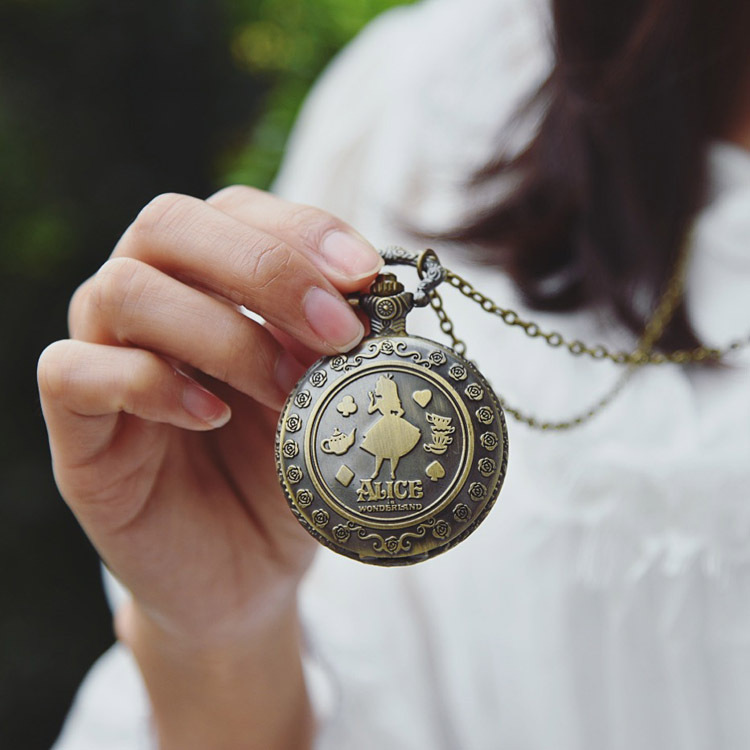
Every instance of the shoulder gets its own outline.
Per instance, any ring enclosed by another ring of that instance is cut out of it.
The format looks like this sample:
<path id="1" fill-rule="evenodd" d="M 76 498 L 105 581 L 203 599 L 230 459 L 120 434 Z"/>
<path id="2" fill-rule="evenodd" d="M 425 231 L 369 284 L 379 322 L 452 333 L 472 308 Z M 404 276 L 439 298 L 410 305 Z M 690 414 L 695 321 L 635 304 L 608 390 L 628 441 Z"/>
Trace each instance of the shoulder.
<path id="1" fill-rule="evenodd" d="M 376 18 L 332 63 L 311 92 L 290 139 L 275 191 L 294 201 L 317 204 L 349 220 L 365 233 L 376 233 L 396 207 L 403 218 L 423 220 L 429 214 L 445 214 L 445 206 L 459 206 L 464 179 L 496 151 L 499 133 L 522 101 L 534 91 L 549 71 L 546 0 L 464 0 L 430 0 L 412 6 L 398 7 Z"/>
<path id="2" fill-rule="evenodd" d="M 351 154 L 377 127 L 378 115 L 394 83 L 394 71 L 401 67 L 400 60 L 407 54 L 407 45 L 411 43 L 413 29 L 419 26 L 414 21 L 416 7 L 400 6 L 381 14 L 332 60 L 307 96 L 288 141 L 283 162 L 273 188 L 275 192 L 291 200 L 321 205 L 329 192 L 334 192 L 333 183 L 342 176 L 337 173 L 332 162 L 341 162 L 345 154 Z"/>

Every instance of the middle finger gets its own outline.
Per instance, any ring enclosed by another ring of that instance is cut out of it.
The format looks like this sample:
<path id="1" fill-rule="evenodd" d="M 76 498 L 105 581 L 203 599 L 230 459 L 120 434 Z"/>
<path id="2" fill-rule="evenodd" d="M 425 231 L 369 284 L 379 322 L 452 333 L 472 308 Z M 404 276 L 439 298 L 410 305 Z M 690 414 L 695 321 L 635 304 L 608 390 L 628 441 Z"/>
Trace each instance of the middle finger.
<path id="1" fill-rule="evenodd" d="M 236 304 L 243 305 L 317 351 L 327 353 L 350 350 L 361 338 L 365 330 L 359 319 L 328 278 L 302 254 L 274 236 L 236 219 L 196 198 L 167 193 L 155 199 L 145 207 L 120 240 L 112 255 L 136 258 L 169 274 L 207 288 Z"/>

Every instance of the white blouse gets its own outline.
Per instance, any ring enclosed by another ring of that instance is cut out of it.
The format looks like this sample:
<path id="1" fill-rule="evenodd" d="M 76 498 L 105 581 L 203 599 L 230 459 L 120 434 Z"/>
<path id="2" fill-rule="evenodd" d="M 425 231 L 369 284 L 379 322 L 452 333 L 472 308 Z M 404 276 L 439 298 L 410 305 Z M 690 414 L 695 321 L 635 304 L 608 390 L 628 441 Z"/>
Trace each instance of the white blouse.
<path id="1" fill-rule="evenodd" d="M 587 425 L 563 434 L 540 433 L 511 421 L 508 477 L 495 508 L 475 534 L 451 552 L 411 568 L 371 568 L 321 549 L 301 591 L 310 692 L 320 720 L 319 750 L 394 748 L 398 750 L 746 750 L 750 745 L 750 353 L 745 349 L 728 359 L 728 367 L 705 371 L 669 365 L 642 369 L 612 405 Z M 510 116 L 549 71 L 548 20 L 544 4 L 527 0 L 431 0 L 382 15 L 339 56 L 310 96 L 297 125 L 276 190 L 290 199 L 325 207 L 350 222 L 379 245 L 401 243 L 419 250 L 404 228 L 408 222 L 432 229 L 448 226 L 484 199 L 462 187 L 466 176 L 498 150 L 500 131 L 507 149 L 517 149 L 533 130 L 533 123 L 511 128 Z M 690 313 L 703 340 L 718 345 L 750 332 L 750 152 L 717 143 L 710 152 L 711 199 L 696 220 L 687 293 Z M 593 404 L 618 377 L 615 365 L 572 357 L 507 328 L 449 289 L 444 300 L 471 357 L 507 401 L 547 419 L 565 419 Z M 56 750 L 152 748 L 147 698 L 131 656 L 117 645 L 96 664 L 80 690 Z M 586 312 L 559 315 L 529 312 L 534 319 L 569 336 L 625 348 L 634 345 L 632 335 Z M 509 281 L 499 271 L 473 266 L 455 247 L 437 247 L 442 260 L 502 304 L 523 309 Z M 411 329 L 440 339 L 429 311 L 410 314 Z"/>

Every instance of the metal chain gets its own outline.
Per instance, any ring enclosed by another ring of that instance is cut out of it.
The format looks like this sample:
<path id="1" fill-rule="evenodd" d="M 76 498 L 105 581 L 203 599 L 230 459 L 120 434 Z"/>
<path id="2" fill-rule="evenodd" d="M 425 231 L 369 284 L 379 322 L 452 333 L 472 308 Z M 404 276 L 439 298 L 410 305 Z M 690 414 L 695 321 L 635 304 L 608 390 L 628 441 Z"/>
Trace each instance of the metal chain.
<path id="1" fill-rule="evenodd" d="M 583 412 L 567 420 L 557 421 L 544 420 L 526 413 L 520 409 L 509 404 L 505 398 L 498 395 L 499 402 L 504 411 L 517 421 L 521 422 L 534 429 L 545 431 L 563 431 L 579 426 L 590 420 L 616 398 L 641 364 L 630 364 L 625 372 L 621 374 L 614 386 L 592 406 Z M 440 330 L 446 334 L 451 341 L 451 346 L 458 354 L 465 355 L 466 351 L 466 343 L 456 336 L 453 323 L 445 311 L 441 297 L 437 291 L 433 290 L 430 295 L 430 305 L 435 312 L 440 322 Z"/>
<path id="2" fill-rule="evenodd" d="M 556 348 L 564 347 L 575 356 L 585 355 L 595 360 L 608 360 L 621 365 L 638 364 L 636 365 L 673 363 L 682 364 L 720 359 L 733 351 L 750 344 L 750 336 L 733 340 L 723 348 L 701 346 L 691 349 L 683 349 L 670 352 L 655 352 L 640 345 L 631 352 L 621 351 L 612 352 L 601 344 L 590 346 L 579 340 L 569 340 L 557 331 L 546 331 L 532 321 L 525 320 L 514 310 L 501 307 L 477 290 L 467 281 L 456 274 L 446 269 L 446 281 L 468 298 L 480 305 L 483 310 L 500 318 L 508 325 L 522 328 L 530 338 L 543 338 L 549 346 Z M 644 332 L 643 339 L 653 337 L 653 343 L 657 342 L 671 317 L 681 292 L 681 284 L 676 298 L 673 278 L 654 315 L 649 321 Z"/>
<path id="3" fill-rule="evenodd" d="M 724 348 L 706 347 L 678 350 L 668 353 L 654 352 L 653 347 L 660 340 L 682 297 L 687 264 L 687 244 L 679 255 L 674 272 L 653 314 L 647 323 L 635 349 L 631 352 L 621 351 L 613 352 L 601 344 L 590 346 L 579 340 L 569 340 L 557 331 L 546 331 L 532 321 L 525 320 L 512 309 L 501 307 L 457 274 L 443 267 L 445 280 L 465 296 L 475 302 L 485 311 L 498 317 L 509 326 L 520 327 L 531 338 L 540 338 L 553 348 L 565 348 L 575 356 L 587 355 L 595 360 L 608 360 L 628 367 L 610 390 L 589 408 L 576 416 L 562 421 L 542 420 L 510 405 L 500 396 L 500 404 L 510 416 L 532 428 L 544 431 L 563 431 L 584 424 L 612 402 L 639 368 L 645 365 L 669 363 L 683 364 L 716 360 L 750 343 L 750 336 L 732 341 Z M 452 347 L 458 354 L 466 355 L 466 343 L 455 335 L 453 322 L 445 310 L 441 295 L 433 287 L 428 293 L 430 305 L 438 317 L 440 328 L 450 339 Z M 433 250 L 427 249 L 419 256 L 415 256 L 398 247 L 398 259 L 390 262 L 406 262 L 416 266 L 421 279 L 428 261 L 432 277 L 437 257 Z M 395 257 L 395 248 L 388 248 Z"/>

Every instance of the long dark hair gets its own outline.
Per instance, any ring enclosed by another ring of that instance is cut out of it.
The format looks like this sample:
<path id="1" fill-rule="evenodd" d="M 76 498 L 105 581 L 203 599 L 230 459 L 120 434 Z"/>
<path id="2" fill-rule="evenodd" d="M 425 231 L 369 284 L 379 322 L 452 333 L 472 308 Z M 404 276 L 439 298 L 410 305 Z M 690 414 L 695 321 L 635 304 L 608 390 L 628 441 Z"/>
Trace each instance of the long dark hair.
<path id="1" fill-rule="evenodd" d="M 505 267 L 530 305 L 539 309 L 569 310 L 589 304 L 610 311 L 633 331 L 640 332 L 673 269 L 693 216 L 705 200 L 707 147 L 714 138 L 726 136 L 742 94 L 750 96 L 749 64 L 750 4 L 747 0 L 624 0 L 612 3 L 595 0 L 552 0 L 556 62 L 548 79 L 524 111 L 545 107 L 536 136 L 519 156 L 495 160 L 474 177 L 480 183 L 509 176 L 519 187 L 496 205 L 449 234 L 446 238 L 474 244 Z M 661 344 L 666 350 L 696 344 L 684 307 L 679 309 Z"/>

